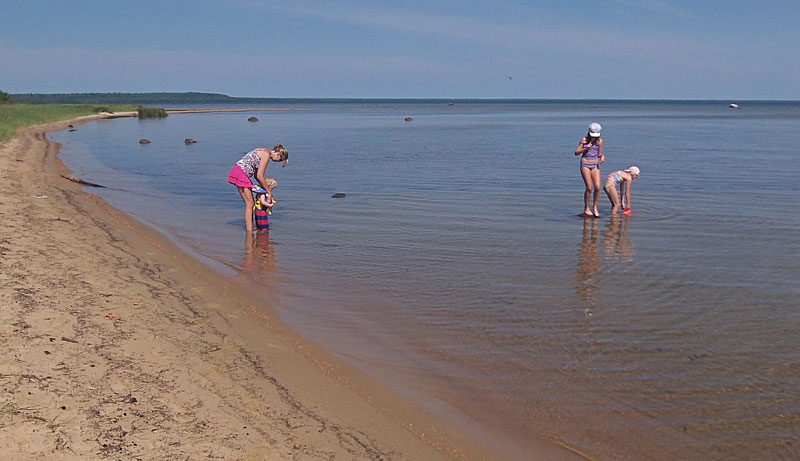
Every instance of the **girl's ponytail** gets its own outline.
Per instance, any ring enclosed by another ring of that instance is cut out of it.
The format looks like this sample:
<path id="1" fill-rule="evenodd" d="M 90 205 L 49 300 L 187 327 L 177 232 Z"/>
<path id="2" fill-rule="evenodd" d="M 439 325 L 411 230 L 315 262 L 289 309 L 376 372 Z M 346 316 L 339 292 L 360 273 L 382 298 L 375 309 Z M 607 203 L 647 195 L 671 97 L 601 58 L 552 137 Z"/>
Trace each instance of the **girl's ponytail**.
<path id="1" fill-rule="evenodd" d="M 276 144 L 273 149 L 274 151 L 280 153 L 283 159 L 283 163 L 282 167 L 286 167 L 288 163 L 288 150 L 285 148 L 280 144 Z"/>

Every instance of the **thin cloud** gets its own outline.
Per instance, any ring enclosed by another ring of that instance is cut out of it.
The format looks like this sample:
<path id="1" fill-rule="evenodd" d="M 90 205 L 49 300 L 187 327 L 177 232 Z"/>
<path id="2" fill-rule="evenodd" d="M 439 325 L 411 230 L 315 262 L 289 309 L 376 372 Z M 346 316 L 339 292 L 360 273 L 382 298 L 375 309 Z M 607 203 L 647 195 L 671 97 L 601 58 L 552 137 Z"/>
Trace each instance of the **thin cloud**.
<path id="1" fill-rule="evenodd" d="M 689 17 L 689 14 L 685 11 L 667 2 L 659 0 L 609 0 L 610 2 L 627 7 L 631 7 L 656 13 L 679 17 Z"/>
<path id="2" fill-rule="evenodd" d="M 563 53 L 569 55 L 583 56 L 588 44 L 592 44 L 595 50 L 594 55 L 612 58 L 639 58 L 646 61 L 672 59 L 679 61 L 690 56 L 716 55 L 725 44 L 710 42 L 705 38 L 688 35 L 676 36 L 674 31 L 649 30 L 645 31 L 620 30 L 612 25 L 600 24 L 590 30 L 577 29 L 560 24 L 545 23 L 543 18 L 539 24 L 535 22 L 535 12 L 528 15 L 534 19 L 525 25 L 452 15 L 448 16 L 414 11 L 379 8 L 372 6 L 360 6 L 356 15 L 353 6 L 335 3 L 313 4 L 306 2 L 296 2 L 270 7 L 245 0 L 245 4 L 290 16 L 315 19 L 351 26 L 373 28 L 377 30 L 391 30 L 415 36 L 435 37 L 469 43 L 478 47 L 495 48 L 501 51 L 514 49 L 534 53 L 539 51 Z M 621 5 L 676 16 L 688 16 L 684 12 L 663 1 L 657 0 L 609 0 Z"/>
<path id="3" fill-rule="evenodd" d="M 286 78 L 268 81 L 270 88 L 266 94 L 296 95 L 296 83 L 301 82 L 303 88 L 313 88 L 320 85 L 318 81 L 320 75 L 328 75 L 323 86 L 330 86 L 337 81 L 344 86 L 372 81 L 395 82 L 399 87 L 404 81 L 421 84 L 431 79 L 446 79 L 451 73 L 468 71 L 441 62 L 409 57 L 386 56 L 312 55 L 286 55 L 266 54 L 252 55 L 199 51 L 156 51 L 143 49 L 119 51 L 104 51 L 79 47 L 61 47 L 45 49 L 32 49 L 0 46 L 0 59 L 8 65 L 0 74 L 4 80 L 25 82 L 48 92 L 119 91 L 129 88 L 138 88 L 142 91 L 160 91 L 172 88 L 187 88 L 180 82 L 193 81 L 193 88 L 207 88 L 223 92 L 233 91 L 242 95 L 264 95 L 264 80 L 252 76 L 262 74 L 264 68 L 279 62 Z M 12 85 L 3 89 L 12 92 L 28 92 L 29 88 L 16 88 Z M 49 68 L 60 68 L 60 78 L 52 78 Z M 326 93 L 312 93 L 304 96 L 320 96 Z M 109 74 L 114 76 L 113 85 L 108 78 Z M 157 75 L 148 69 L 160 69 Z M 348 70 L 346 74 L 341 73 L 343 68 Z"/>

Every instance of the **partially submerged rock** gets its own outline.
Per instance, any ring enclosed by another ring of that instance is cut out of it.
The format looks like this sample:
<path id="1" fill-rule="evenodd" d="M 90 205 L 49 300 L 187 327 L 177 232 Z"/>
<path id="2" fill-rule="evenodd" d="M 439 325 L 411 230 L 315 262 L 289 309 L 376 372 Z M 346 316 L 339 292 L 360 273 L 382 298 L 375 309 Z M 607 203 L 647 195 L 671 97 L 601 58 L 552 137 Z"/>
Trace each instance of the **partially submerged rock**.
<path id="1" fill-rule="evenodd" d="M 142 138 L 138 141 L 140 145 L 141 144 L 147 144 L 151 143 L 150 139 Z"/>
<path id="2" fill-rule="evenodd" d="M 186 138 L 184 141 L 184 143 L 188 145 L 189 144 L 193 144 L 197 142 L 197 141 L 191 138 Z"/>
<path id="3" fill-rule="evenodd" d="M 335 193 L 330 197 L 333 198 L 343 198 L 347 195 L 344 193 Z"/>
<path id="4" fill-rule="evenodd" d="M 251 122 L 257 122 L 260 120 L 257 117 L 253 116 L 252 116 L 248 118 L 248 121 Z"/>

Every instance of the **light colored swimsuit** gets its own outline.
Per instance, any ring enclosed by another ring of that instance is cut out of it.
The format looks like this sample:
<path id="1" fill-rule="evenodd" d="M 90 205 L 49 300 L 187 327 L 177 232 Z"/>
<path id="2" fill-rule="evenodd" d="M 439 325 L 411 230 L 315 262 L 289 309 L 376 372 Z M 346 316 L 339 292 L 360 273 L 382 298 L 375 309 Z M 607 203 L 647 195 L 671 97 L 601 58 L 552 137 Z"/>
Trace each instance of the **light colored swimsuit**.
<path id="1" fill-rule="evenodd" d="M 581 160 L 580 167 L 586 167 L 591 170 L 592 169 L 599 167 L 599 145 L 595 144 L 586 143 L 582 146 L 590 148 L 582 155 Z"/>
<path id="2" fill-rule="evenodd" d="M 608 175 L 606 179 L 604 184 L 604 188 L 608 188 L 611 187 L 615 188 L 623 179 L 621 175 L 622 170 L 618 170 Z"/>

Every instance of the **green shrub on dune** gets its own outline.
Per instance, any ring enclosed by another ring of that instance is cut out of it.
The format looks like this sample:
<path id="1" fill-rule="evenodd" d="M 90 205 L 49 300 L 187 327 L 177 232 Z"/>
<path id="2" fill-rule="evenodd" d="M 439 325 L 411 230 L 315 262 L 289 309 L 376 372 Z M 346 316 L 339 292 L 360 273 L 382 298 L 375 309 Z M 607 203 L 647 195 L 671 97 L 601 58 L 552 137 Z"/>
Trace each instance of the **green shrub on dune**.
<path id="1" fill-rule="evenodd" d="M 14 137 L 20 128 L 36 125 L 71 119 L 82 116 L 96 114 L 102 112 L 125 111 L 133 111 L 135 107 L 129 106 L 85 105 L 55 104 L 47 104 L 35 105 L 15 103 L 12 99 L 11 102 L 0 103 L 0 142 Z M 4 100 L 5 93 L 0 91 L 0 100 Z"/>
<path id="2" fill-rule="evenodd" d="M 101 113 L 128 112 L 136 112 L 139 118 L 163 118 L 168 115 L 164 108 L 126 105 L 90 104 L 37 104 L 19 103 L 6 92 L 0 91 L 0 142 L 12 138 L 20 128 L 36 125 L 72 119 L 77 117 Z"/>
<path id="3" fill-rule="evenodd" d="M 0 91 L 0 105 L 12 104 L 16 102 L 9 94 L 2 91 Z"/>
<path id="4" fill-rule="evenodd" d="M 146 107 L 139 105 L 137 108 L 137 114 L 140 119 L 145 118 L 165 118 L 167 115 L 166 110 L 162 108 L 152 107 Z"/>

